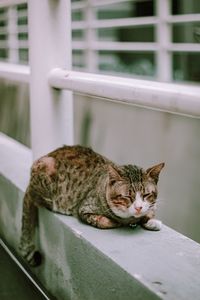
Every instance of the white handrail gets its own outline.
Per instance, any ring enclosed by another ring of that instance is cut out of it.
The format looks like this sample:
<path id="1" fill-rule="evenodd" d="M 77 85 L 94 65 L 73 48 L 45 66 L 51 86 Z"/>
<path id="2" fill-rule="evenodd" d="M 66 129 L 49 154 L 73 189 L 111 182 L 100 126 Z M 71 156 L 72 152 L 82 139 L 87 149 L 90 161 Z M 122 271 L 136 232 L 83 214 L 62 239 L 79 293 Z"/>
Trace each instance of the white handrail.
<path id="1" fill-rule="evenodd" d="M 105 99 L 112 101 L 125 103 L 131 105 L 139 106 L 157 110 L 170 112 L 172 113 L 185 115 L 196 118 L 200 118 L 200 87 L 194 86 L 170 83 L 165 83 L 143 80 L 117 77 L 104 75 L 100 75 L 59 69 L 53 69 L 49 75 L 49 82 L 52 87 L 60 89 L 67 89 L 78 93 Z M 30 74 L 30 68 L 27 66 L 3 63 L 0 63 L 0 77 L 19 82 L 29 82 Z"/>
<path id="2" fill-rule="evenodd" d="M 112 76 L 101 75 L 70 71 L 59 69 L 53 69 L 49 75 L 49 82 L 52 87 L 60 89 L 66 89 L 82 94 L 106 99 L 117 102 L 125 103 L 127 104 L 150 108 L 156 110 L 165 111 L 177 114 L 187 115 L 196 118 L 200 118 L 200 87 L 194 87 L 183 85 L 164 83 L 149 81 L 125 78 L 121 78 Z"/>
<path id="3" fill-rule="evenodd" d="M 25 65 L 21 65 L 8 63 L 4 62 L 0 62 L 0 78 L 1 78 L 18 82 L 27 82 L 28 84 L 30 77 L 30 67 Z"/>

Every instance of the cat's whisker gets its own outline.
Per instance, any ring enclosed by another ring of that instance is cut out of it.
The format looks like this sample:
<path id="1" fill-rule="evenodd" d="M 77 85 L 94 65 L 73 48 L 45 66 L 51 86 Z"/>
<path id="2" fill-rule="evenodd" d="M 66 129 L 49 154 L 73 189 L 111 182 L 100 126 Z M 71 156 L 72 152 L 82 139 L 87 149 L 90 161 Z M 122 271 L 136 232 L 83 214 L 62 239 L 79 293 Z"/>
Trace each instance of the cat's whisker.
<path id="1" fill-rule="evenodd" d="M 156 201 L 156 202 L 160 207 L 160 203 L 162 205 L 164 203 L 164 199 L 162 198 L 158 198 Z"/>

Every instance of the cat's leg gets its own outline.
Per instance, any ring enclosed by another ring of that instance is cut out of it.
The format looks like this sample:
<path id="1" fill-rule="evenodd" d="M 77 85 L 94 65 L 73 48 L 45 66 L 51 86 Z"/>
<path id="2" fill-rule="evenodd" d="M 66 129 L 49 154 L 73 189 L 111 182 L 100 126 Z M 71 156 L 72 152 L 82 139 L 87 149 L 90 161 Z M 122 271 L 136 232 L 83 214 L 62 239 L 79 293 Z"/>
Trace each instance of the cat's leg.
<path id="1" fill-rule="evenodd" d="M 107 229 L 119 227 L 122 225 L 118 223 L 118 222 L 106 216 L 101 212 L 101 208 L 97 198 L 92 196 L 87 198 L 81 203 L 81 204 L 78 209 L 77 214 L 78 212 L 78 216 L 83 222 L 95 227 L 102 229 Z M 98 212 L 96 214 L 94 210 Z"/>
<path id="2" fill-rule="evenodd" d="M 27 261 L 30 266 L 36 266 L 40 264 L 41 262 L 41 256 L 39 252 L 35 250 L 34 241 L 35 233 L 35 229 L 37 221 L 37 216 L 38 210 L 34 202 L 35 202 L 34 199 L 29 190 L 29 188 L 27 188 L 24 198 L 23 203 L 22 227 L 22 230 L 19 249 L 23 258 Z"/>
<path id="3" fill-rule="evenodd" d="M 81 214 L 79 215 L 82 221 L 88 224 L 101 229 L 107 229 L 116 228 L 121 226 L 122 225 L 113 220 L 103 215 L 92 214 L 90 213 L 84 213 L 86 214 Z"/>

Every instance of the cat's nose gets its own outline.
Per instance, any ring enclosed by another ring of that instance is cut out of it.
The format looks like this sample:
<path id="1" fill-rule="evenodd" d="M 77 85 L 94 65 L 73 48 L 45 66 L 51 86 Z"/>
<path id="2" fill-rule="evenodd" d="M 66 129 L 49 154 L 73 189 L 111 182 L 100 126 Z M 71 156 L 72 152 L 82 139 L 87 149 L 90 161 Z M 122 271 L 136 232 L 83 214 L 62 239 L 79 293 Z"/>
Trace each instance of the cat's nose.
<path id="1" fill-rule="evenodd" d="M 142 206 L 138 206 L 140 207 L 135 207 L 135 210 L 138 212 L 136 213 L 140 213 L 142 209 Z"/>

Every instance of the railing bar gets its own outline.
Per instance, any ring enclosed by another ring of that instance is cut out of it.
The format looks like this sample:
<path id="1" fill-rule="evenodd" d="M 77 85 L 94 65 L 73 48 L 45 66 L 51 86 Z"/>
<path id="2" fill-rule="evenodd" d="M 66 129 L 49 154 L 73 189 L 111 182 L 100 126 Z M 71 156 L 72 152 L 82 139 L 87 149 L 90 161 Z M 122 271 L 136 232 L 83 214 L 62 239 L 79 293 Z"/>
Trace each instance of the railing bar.
<path id="1" fill-rule="evenodd" d="M 17 12 L 16 10 L 16 14 L 17 15 L 13 16 L 13 18 L 15 21 L 21 18 L 27 18 L 27 10 L 22 10 L 24 11 L 19 11 Z M 5 15 L 0 15 L 0 21 L 4 21 L 5 20 L 6 22 L 7 18 L 7 13 L 7 12 L 3 14 Z"/>
<path id="2" fill-rule="evenodd" d="M 155 51 L 158 49 L 158 45 L 156 43 L 152 43 L 146 42 L 147 43 L 127 42 L 97 42 L 97 41 L 91 43 L 90 48 L 97 51 L 103 50 L 114 51 Z M 72 44 L 73 49 L 83 49 L 81 50 L 87 49 L 87 43 L 85 42 L 73 41 Z"/>
<path id="3" fill-rule="evenodd" d="M 101 1 L 97 0 L 93 0 L 92 2 L 92 6 L 103 6 L 115 4 L 119 3 L 128 2 L 138 1 L 138 0 L 99 0 Z M 143 2 L 147 0 L 140 0 L 139 1 L 139 2 Z M 148 0 L 149 1 L 151 0 Z"/>
<path id="4" fill-rule="evenodd" d="M 97 50 L 103 50 L 122 51 L 155 51 L 158 49 L 158 45 L 156 43 L 152 43 L 146 42 L 147 43 L 131 42 L 93 42 L 91 45 L 92 49 Z"/>
<path id="5" fill-rule="evenodd" d="M 15 32 L 18 33 L 28 33 L 28 26 L 24 25 L 19 25 L 18 28 L 19 29 Z"/>
<path id="6" fill-rule="evenodd" d="M 140 26 L 155 25 L 159 22 L 158 21 L 157 17 L 138 17 L 136 18 L 127 18 L 121 19 L 103 20 L 97 20 L 91 24 L 92 27 L 97 28 L 117 27 L 136 26 Z"/>
<path id="7" fill-rule="evenodd" d="M 19 26 L 15 31 L 14 29 L 12 33 L 15 34 L 24 33 L 28 33 L 28 27 L 26 26 L 22 26 L 24 27 Z M 4 28 L 0 28 L 0 34 L 8 34 L 9 32 L 8 33 L 8 28 L 6 27 Z"/>
<path id="8" fill-rule="evenodd" d="M 77 72 L 58 69 L 51 70 L 49 77 L 49 82 L 52 87 L 60 89 L 67 89 L 78 93 L 122 103 L 143 107 L 155 110 L 166 111 L 171 113 L 190 116 L 196 118 L 200 118 L 200 98 L 199 100 L 200 91 L 200 87 L 190 87 L 183 85 L 165 83 L 125 78 L 120 78 L 112 76 L 101 75 Z"/>
<path id="9" fill-rule="evenodd" d="M 195 22 L 200 22 L 200 14 L 188 14 L 184 15 L 170 16 L 165 20 L 169 23 L 178 23 Z"/>
<path id="10" fill-rule="evenodd" d="M 158 23 L 155 29 L 156 35 L 156 39 L 158 47 L 158 51 L 156 53 L 156 69 L 157 79 L 161 81 L 168 82 L 172 81 L 172 62 L 171 53 L 167 51 L 166 45 L 167 46 L 171 41 L 171 26 L 165 22 L 170 13 L 171 9 L 169 0 L 156 0 L 155 3 L 155 12 L 158 17 Z"/>
<path id="11" fill-rule="evenodd" d="M 189 115 L 200 118 L 200 102 L 199 98 L 200 92 L 200 88 L 173 84 L 165 84 L 157 82 L 115 77 L 111 76 L 82 73 L 73 71 L 69 72 L 64 70 L 52 70 L 50 77 L 50 82 L 53 87 L 72 90 L 75 92 L 85 93 L 104 98 L 109 98 L 108 87 L 110 84 L 110 90 L 115 90 L 110 97 L 111 98 L 119 102 L 123 102 L 134 105 L 133 97 L 136 92 L 139 92 L 139 95 L 142 99 L 142 90 L 143 94 L 146 98 L 135 104 L 142 106 L 148 107 L 148 103 L 152 105 L 154 109 L 167 110 L 175 113 Z M 28 66 L 20 66 L 4 63 L 0 63 L 0 77 L 7 78 L 7 79 L 25 82 L 29 82 L 30 70 Z M 119 96 L 118 90 L 126 90 L 126 92 L 123 99 L 118 100 Z M 101 94 L 101 92 L 106 90 L 102 86 L 103 81 L 107 88 L 106 94 Z M 163 99 L 158 104 L 155 100 L 160 96 Z M 84 82 L 84 88 L 80 89 L 80 82 Z M 155 98 L 152 101 L 152 92 Z M 93 93 L 94 85 L 97 85 Z M 171 100 L 172 106 L 170 107 L 169 105 Z M 97 90 L 99 86 L 100 91 Z M 166 100 L 168 103 L 166 106 Z M 181 107 L 182 103 L 184 107 Z"/>
<path id="12" fill-rule="evenodd" d="M 87 3 L 85 2 L 75 2 L 71 4 L 71 9 L 75 11 L 75 10 L 79 10 L 84 9 L 87 7 Z"/>
<path id="13" fill-rule="evenodd" d="M 0 48 L 3 49 L 7 49 L 8 47 L 8 40 L 3 40 L 5 41 L 0 41 Z"/>
<path id="14" fill-rule="evenodd" d="M 82 30 L 86 29 L 88 25 L 87 25 L 86 21 L 73 21 L 72 24 L 72 28 L 73 30 L 77 30 L 81 29 Z"/>
<path id="15" fill-rule="evenodd" d="M 8 29 L 6 25 L 5 27 L 1 27 L 0 30 L 0 34 L 8 34 Z"/>
<path id="16" fill-rule="evenodd" d="M 172 43 L 167 46 L 167 50 L 173 52 L 200 52 L 200 46 L 199 44 L 191 43 L 183 43 L 177 44 L 179 43 L 173 43 L 172 45 Z"/>
<path id="17" fill-rule="evenodd" d="M 18 61 L 18 38 L 15 32 L 17 28 L 17 24 L 16 20 L 17 12 L 16 8 L 14 6 L 10 6 L 8 9 L 8 45 L 9 51 L 8 58 L 10 62 L 15 63 Z"/>
<path id="18" fill-rule="evenodd" d="M 29 17 L 26 15 L 28 14 L 27 9 L 23 9 L 25 10 L 19 11 L 17 13 L 17 19 L 25 18 Z"/>
<path id="19" fill-rule="evenodd" d="M 132 0 L 102 0 L 100 1 L 92 1 L 91 4 L 92 7 L 96 7 L 110 5 L 119 3 L 128 2 L 134 1 Z M 79 3 L 79 2 L 72 3 L 72 10 L 78 10 L 85 9 L 88 5 L 86 1 L 82 2 Z M 139 1 L 143 1 L 145 0 L 141 0 Z"/>
<path id="20" fill-rule="evenodd" d="M 100 42 L 96 41 L 91 43 L 90 48 L 96 51 L 132 51 L 134 52 L 139 51 L 143 51 L 147 52 L 152 51 L 157 51 L 159 47 L 160 46 L 156 43 L 144 42 L 145 43 L 133 42 L 112 42 L 104 41 Z M 174 44 L 170 43 L 163 48 L 167 50 L 167 51 L 172 52 L 200 52 L 200 46 L 199 44 L 191 43 L 181 43 L 177 44 L 173 43 Z M 73 41 L 72 44 L 74 50 L 84 50 L 88 47 L 86 42 L 82 41 Z"/>
<path id="21" fill-rule="evenodd" d="M 27 33 L 28 33 L 28 26 L 22 25 L 19 26 L 15 29 L 12 30 L 12 34 Z M 6 25 L 3 29 L 1 26 L 0 30 L 0 34 L 6 34 L 10 33 L 8 31 L 8 29 Z"/>
<path id="22" fill-rule="evenodd" d="M 102 20 L 97 20 L 90 22 L 89 26 L 92 28 L 96 29 L 105 28 L 114 28 L 132 26 L 141 26 L 156 25 L 158 22 L 158 18 L 156 17 L 138 17 L 136 18 L 126 18 L 114 19 L 108 20 L 110 19 Z M 73 21 L 72 24 L 72 29 L 83 29 L 87 27 L 89 25 L 85 22 L 87 21 Z"/>
<path id="23" fill-rule="evenodd" d="M 6 14 L 0 15 L 0 21 L 7 21 L 7 12 Z"/>
<path id="24" fill-rule="evenodd" d="M 13 80 L 19 82 L 29 82 L 30 70 L 29 66 L 13 64 L 10 63 L 0 62 L 0 78 L 8 79 L 9 80 Z"/>
<path id="25" fill-rule="evenodd" d="M 95 20 L 96 16 L 95 12 L 91 6 L 92 5 L 88 5 L 87 9 L 85 10 L 84 15 L 86 22 L 88 26 L 87 26 L 85 31 L 84 34 L 85 41 L 87 45 L 87 47 L 84 54 L 85 61 L 86 67 L 87 65 L 88 72 L 94 72 L 96 73 L 98 69 L 98 55 L 95 51 L 94 52 L 92 47 L 91 47 L 94 41 L 98 39 L 97 36 L 97 32 L 89 25 L 92 24 Z M 92 0 L 88 1 L 88 4 L 90 4 L 93 2 L 91 1 Z"/>
<path id="26" fill-rule="evenodd" d="M 1 0 L 0 3 L 0 8 L 2 7 L 6 7 L 16 5 L 27 3 L 27 0 Z"/>
<path id="27" fill-rule="evenodd" d="M 28 48 L 28 40 L 16 40 L 18 41 L 9 44 L 9 48 L 13 49 L 24 48 Z"/>
<path id="28" fill-rule="evenodd" d="M 7 40 L 3 41 L 0 41 L 0 48 L 3 49 L 8 49 L 6 48 L 12 49 L 27 48 L 28 48 L 28 40 L 19 40 L 15 42 L 10 42 Z"/>

